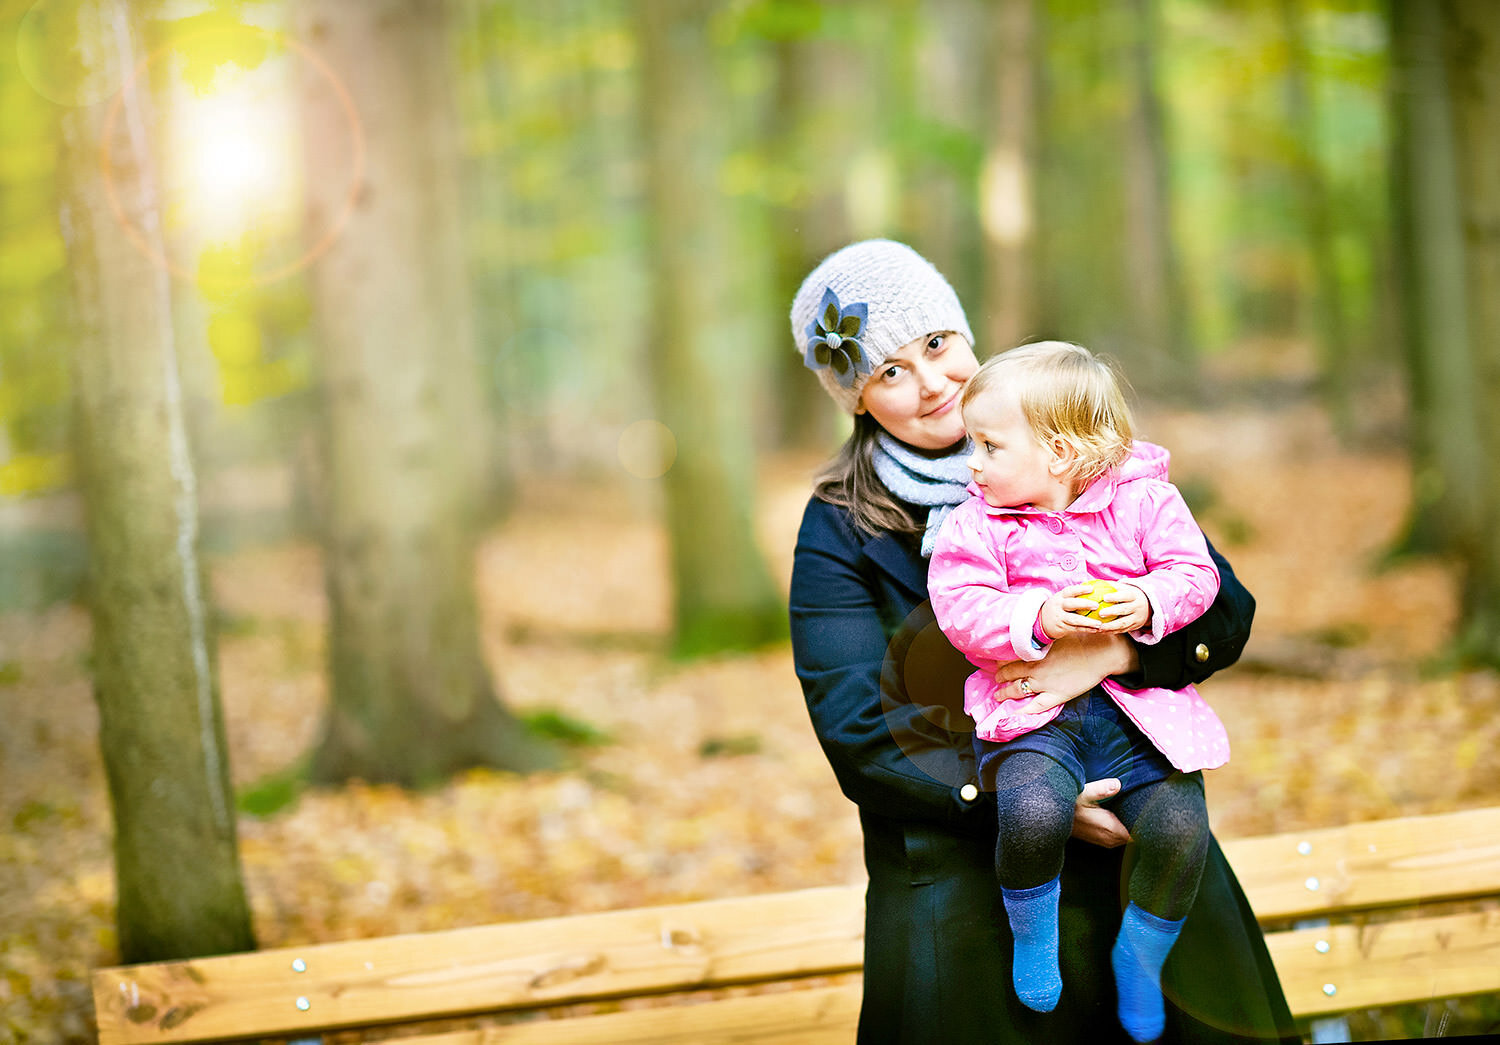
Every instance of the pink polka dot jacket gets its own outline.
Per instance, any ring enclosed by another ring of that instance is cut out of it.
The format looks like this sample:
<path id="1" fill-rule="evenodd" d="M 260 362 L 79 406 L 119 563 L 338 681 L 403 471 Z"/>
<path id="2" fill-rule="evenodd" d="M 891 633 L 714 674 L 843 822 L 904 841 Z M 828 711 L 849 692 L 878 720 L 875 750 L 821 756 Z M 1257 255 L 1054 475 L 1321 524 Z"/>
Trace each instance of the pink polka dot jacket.
<path id="1" fill-rule="evenodd" d="M 949 639 L 977 669 L 965 683 L 965 707 L 982 739 L 1005 742 L 1055 719 L 1061 708 L 1030 714 L 1020 711 L 1029 698 L 1002 699 L 992 673 L 999 664 L 1016 660 L 1037 661 L 1047 654 L 1032 638 L 1041 606 L 1050 593 L 1090 578 L 1128 581 L 1145 591 L 1152 609 L 1149 625 L 1132 638 L 1151 644 L 1199 617 L 1215 599 L 1220 580 L 1202 534 L 1176 487 L 1167 481 L 1168 452 L 1161 447 L 1138 441 L 1126 464 L 1092 482 L 1065 510 L 1055 512 L 1030 506 L 994 509 L 970 486 L 970 497 L 951 513 L 938 536 L 929 568 L 929 591 L 937 621 Z M 1176 768 L 1185 772 L 1222 766 L 1229 757 L 1228 737 L 1221 721 L 1191 685 L 1179 690 L 1156 688 L 1130 690 L 1107 678 L 1102 687 Z"/>

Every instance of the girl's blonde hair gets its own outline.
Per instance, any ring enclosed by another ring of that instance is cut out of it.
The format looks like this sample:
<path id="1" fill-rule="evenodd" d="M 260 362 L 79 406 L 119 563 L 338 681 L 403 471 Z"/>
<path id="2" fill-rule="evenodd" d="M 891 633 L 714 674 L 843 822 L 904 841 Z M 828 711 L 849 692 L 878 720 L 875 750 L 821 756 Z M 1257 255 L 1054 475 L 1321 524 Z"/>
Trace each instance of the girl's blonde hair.
<path id="1" fill-rule="evenodd" d="M 971 402 L 1000 386 L 1018 393 L 1022 412 L 1038 441 L 1049 446 L 1054 438 L 1061 439 L 1075 451 L 1078 461 L 1070 478 L 1085 484 L 1124 462 L 1132 449 L 1133 423 L 1124 390 L 1124 381 L 1111 361 L 1098 357 L 1082 346 L 1062 341 L 1046 341 L 1027 344 L 995 356 L 982 365 L 966 384 L 960 402 L 966 418 Z"/>

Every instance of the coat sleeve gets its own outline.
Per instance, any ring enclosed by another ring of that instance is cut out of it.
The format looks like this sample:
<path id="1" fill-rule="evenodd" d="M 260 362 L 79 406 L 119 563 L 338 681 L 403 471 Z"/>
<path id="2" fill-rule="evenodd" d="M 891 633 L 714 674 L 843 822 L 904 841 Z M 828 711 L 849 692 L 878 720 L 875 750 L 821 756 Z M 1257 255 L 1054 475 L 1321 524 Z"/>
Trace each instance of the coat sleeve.
<path id="1" fill-rule="evenodd" d="M 1137 528 L 1147 573 L 1133 582 L 1145 592 L 1153 610 L 1149 627 L 1135 636 L 1141 642 L 1154 643 L 1201 616 L 1214 600 L 1219 588 L 1218 570 L 1209 554 L 1205 539 L 1177 488 L 1166 481 L 1140 481 L 1143 491 Z"/>
<path id="2" fill-rule="evenodd" d="M 878 815 L 966 825 L 980 831 L 994 814 L 981 811 L 987 799 L 965 799 L 963 787 L 976 781 L 971 722 L 962 710 L 962 681 L 971 669 L 937 629 L 928 603 L 894 605 L 842 510 L 814 499 L 806 510 L 795 551 L 789 605 L 794 662 L 815 732 L 846 797 Z"/>
<path id="3" fill-rule="evenodd" d="M 936 619 L 949 640 L 973 661 L 1040 661 L 1047 651 L 1034 644 L 1033 635 L 1038 614 L 1049 593 L 1038 588 L 1014 593 L 1008 589 L 1006 566 L 985 532 L 988 520 L 971 499 L 954 511 L 942 528 L 935 543 L 929 573 L 929 590 Z"/>
<path id="4" fill-rule="evenodd" d="M 1206 546 L 1219 574 L 1219 593 L 1203 616 L 1154 644 L 1137 644 L 1140 666 L 1138 671 L 1116 678 L 1122 686 L 1132 689 L 1158 687 L 1175 690 L 1203 681 L 1216 672 L 1235 663 L 1249 638 L 1255 610 L 1255 599 L 1238 579 L 1229 562 L 1205 539 Z"/>

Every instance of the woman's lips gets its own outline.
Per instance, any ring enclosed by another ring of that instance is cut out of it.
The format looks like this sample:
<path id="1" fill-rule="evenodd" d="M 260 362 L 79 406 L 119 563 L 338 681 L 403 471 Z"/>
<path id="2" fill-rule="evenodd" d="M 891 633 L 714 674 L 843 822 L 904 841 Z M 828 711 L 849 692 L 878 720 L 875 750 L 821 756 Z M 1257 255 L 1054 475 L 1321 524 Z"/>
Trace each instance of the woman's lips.
<path id="1" fill-rule="evenodd" d="M 941 416 L 947 413 L 955 404 L 958 398 L 958 393 L 956 392 L 935 408 L 922 416 L 929 418 Z"/>

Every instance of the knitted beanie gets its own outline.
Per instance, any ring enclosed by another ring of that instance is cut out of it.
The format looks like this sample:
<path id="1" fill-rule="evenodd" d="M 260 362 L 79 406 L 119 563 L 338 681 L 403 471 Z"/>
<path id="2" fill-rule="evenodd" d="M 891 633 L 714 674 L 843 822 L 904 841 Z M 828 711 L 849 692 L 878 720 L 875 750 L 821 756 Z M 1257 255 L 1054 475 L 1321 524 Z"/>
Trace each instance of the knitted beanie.
<path id="1" fill-rule="evenodd" d="M 934 266 L 908 246 L 891 240 L 875 239 L 853 243 L 829 255 L 809 274 L 794 298 L 790 314 L 793 338 L 807 368 L 814 370 L 825 389 L 846 412 L 855 412 L 866 379 L 891 355 L 912 341 L 927 334 L 950 331 L 962 335 L 972 347 L 975 339 L 954 290 Z"/>

